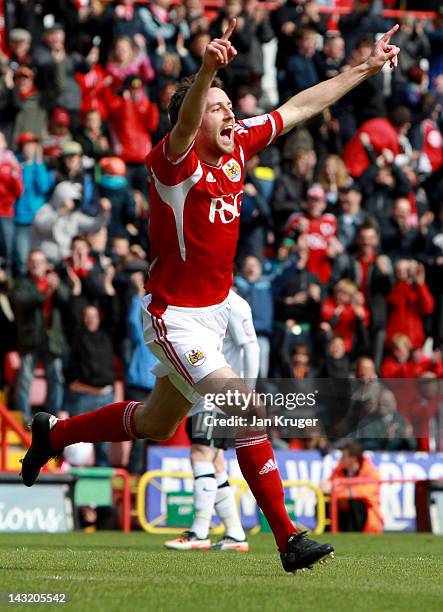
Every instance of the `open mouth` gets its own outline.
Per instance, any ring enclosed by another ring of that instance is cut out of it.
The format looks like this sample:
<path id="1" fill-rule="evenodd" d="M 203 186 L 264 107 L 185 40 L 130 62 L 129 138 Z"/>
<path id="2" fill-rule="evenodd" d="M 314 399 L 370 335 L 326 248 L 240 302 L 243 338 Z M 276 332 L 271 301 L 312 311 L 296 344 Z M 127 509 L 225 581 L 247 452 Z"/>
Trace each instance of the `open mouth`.
<path id="1" fill-rule="evenodd" d="M 233 132 L 233 125 L 228 125 L 223 128 L 220 133 L 221 138 L 224 143 L 229 144 L 231 143 Z"/>

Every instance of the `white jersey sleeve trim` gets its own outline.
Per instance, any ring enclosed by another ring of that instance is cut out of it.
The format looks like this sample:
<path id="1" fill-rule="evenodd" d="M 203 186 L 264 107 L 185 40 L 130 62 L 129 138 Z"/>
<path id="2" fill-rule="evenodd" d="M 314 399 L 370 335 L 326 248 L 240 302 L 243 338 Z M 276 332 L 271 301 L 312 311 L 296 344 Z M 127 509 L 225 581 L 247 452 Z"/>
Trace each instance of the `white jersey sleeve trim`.
<path id="1" fill-rule="evenodd" d="M 271 114 L 269 114 L 267 115 L 271 123 L 272 127 L 272 133 L 270 138 L 266 146 L 269 146 L 273 141 L 275 137 L 277 132 L 277 127 L 274 118 Z"/>
<path id="2" fill-rule="evenodd" d="M 239 147 L 239 151 L 241 159 L 243 166 L 245 165 L 245 160 L 243 148 L 240 145 Z"/>

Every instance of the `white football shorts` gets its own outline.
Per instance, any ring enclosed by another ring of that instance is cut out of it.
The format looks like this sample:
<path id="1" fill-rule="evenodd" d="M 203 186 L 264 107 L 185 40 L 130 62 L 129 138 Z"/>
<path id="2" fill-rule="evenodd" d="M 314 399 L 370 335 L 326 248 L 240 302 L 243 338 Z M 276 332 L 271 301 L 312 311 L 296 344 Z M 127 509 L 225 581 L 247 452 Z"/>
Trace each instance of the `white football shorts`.
<path id="1" fill-rule="evenodd" d="M 222 353 L 223 340 L 226 332 L 230 312 L 229 297 L 219 304 L 207 307 L 195 308 L 168 306 L 160 317 L 152 314 L 147 310 L 152 298 L 149 293 L 142 300 L 143 333 L 146 345 L 161 363 L 155 365 L 151 372 L 160 378 L 168 375 L 171 382 L 190 402 L 194 403 L 202 397 L 195 391 L 194 386 L 209 374 L 220 368 L 228 365 Z"/>

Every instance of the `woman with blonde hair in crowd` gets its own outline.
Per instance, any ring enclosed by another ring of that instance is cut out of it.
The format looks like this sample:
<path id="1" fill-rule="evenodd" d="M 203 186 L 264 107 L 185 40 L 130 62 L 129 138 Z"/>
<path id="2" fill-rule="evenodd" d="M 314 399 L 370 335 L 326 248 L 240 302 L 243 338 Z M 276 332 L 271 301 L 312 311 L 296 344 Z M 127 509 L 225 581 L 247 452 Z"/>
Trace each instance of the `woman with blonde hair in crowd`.
<path id="1" fill-rule="evenodd" d="M 146 52 L 146 45 L 144 37 L 138 33 L 133 39 L 127 36 L 121 36 L 117 37 L 113 45 L 108 58 L 108 62 L 105 67 L 106 72 L 112 79 L 112 88 L 114 92 L 121 87 L 128 76 L 137 76 L 145 85 L 154 79 L 155 73 L 149 58 Z"/>
<path id="2" fill-rule="evenodd" d="M 335 285 L 333 295 L 322 303 L 321 310 L 321 321 L 320 328 L 329 336 L 336 335 L 342 337 L 345 343 L 346 353 L 350 353 L 357 344 L 357 338 L 359 339 L 358 346 L 363 353 L 368 344 L 368 338 L 367 329 L 369 322 L 369 314 L 364 304 L 364 297 L 355 284 L 349 279 L 342 279 Z"/>
<path id="3" fill-rule="evenodd" d="M 417 378 L 427 371 L 433 372 L 437 375 L 441 375 L 442 369 L 442 362 L 440 352 L 436 351 L 432 357 L 420 350 L 414 349 L 410 339 L 406 334 L 397 333 L 393 337 L 388 346 L 388 353 L 383 362 L 381 369 L 381 374 L 383 378 Z"/>
<path id="4" fill-rule="evenodd" d="M 338 200 L 338 195 L 340 188 L 347 184 L 350 178 L 343 160 L 337 154 L 329 154 L 326 158 L 319 175 L 319 181 L 325 192 L 328 206 L 335 206 Z"/>

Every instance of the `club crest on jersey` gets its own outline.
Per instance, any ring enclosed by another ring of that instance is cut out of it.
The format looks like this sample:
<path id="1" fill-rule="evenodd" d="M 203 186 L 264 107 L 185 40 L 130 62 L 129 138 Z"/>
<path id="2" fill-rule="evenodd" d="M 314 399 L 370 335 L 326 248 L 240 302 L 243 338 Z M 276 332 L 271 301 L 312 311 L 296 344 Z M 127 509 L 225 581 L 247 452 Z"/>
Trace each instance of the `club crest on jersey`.
<path id="1" fill-rule="evenodd" d="M 206 358 L 206 356 L 203 351 L 199 348 L 195 348 L 185 353 L 185 355 L 187 359 L 192 366 L 197 367 L 201 365 L 205 362 Z"/>
<path id="2" fill-rule="evenodd" d="M 229 179 L 233 182 L 239 182 L 241 178 L 241 170 L 240 166 L 237 161 L 231 158 L 222 168 L 223 171 Z"/>

